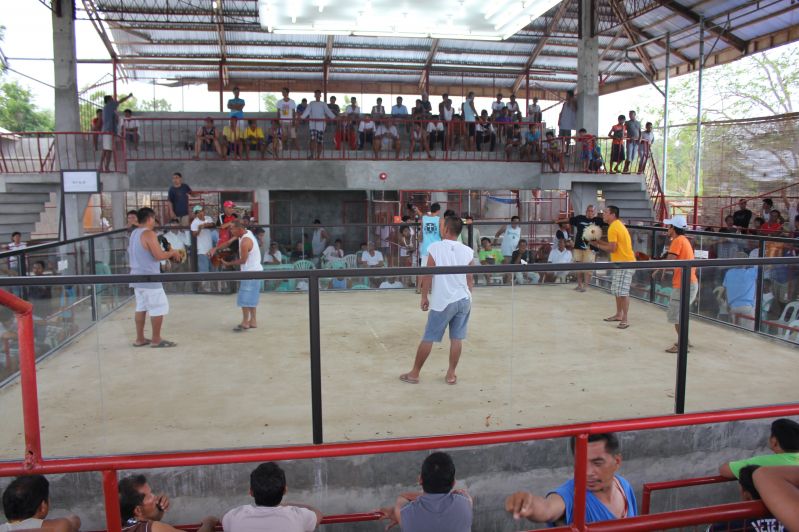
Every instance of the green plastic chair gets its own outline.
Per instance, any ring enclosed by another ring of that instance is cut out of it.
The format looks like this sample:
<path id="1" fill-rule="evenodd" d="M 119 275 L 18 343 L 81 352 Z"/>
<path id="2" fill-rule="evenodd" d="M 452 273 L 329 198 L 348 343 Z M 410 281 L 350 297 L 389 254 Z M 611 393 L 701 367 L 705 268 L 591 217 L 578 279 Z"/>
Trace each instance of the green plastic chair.
<path id="1" fill-rule="evenodd" d="M 365 284 L 356 284 L 351 287 L 351 289 L 356 290 L 368 290 L 371 288 L 367 285 Z"/>
<path id="2" fill-rule="evenodd" d="M 299 260 L 293 264 L 293 269 L 298 270 L 311 270 L 316 268 L 313 262 L 309 260 Z"/>

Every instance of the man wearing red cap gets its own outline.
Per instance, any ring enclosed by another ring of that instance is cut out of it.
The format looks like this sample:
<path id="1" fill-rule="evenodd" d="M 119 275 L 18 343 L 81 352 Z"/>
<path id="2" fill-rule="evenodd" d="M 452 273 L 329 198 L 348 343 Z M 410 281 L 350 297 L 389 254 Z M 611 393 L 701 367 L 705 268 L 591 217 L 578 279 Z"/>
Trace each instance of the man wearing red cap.
<path id="1" fill-rule="evenodd" d="M 211 250 L 210 256 L 213 256 L 216 250 L 227 246 L 223 245 L 233 238 L 231 231 L 232 222 L 238 218 L 238 215 L 235 211 L 235 206 L 234 202 L 228 200 L 223 203 L 223 211 L 217 216 L 216 224 L 219 233 L 217 246 Z M 238 253 L 237 241 L 233 241 L 228 247 L 234 254 Z"/>

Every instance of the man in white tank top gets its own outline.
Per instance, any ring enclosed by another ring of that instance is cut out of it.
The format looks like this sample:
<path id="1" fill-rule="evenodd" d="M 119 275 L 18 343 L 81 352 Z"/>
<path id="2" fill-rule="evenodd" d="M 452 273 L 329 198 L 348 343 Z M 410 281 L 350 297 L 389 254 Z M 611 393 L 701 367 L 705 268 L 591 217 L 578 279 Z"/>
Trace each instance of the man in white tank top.
<path id="1" fill-rule="evenodd" d="M 242 272 L 264 271 L 261 262 L 261 255 L 258 243 L 252 232 L 248 230 L 242 221 L 234 219 L 231 229 L 232 235 L 239 240 L 239 258 L 232 261 L 223 261 L 223 265 L 230 266 L 239 265 Z M 240 332 L 257 327 L 256 310 L 259 300 L 262 281 L 258 279 L 241 280 L 237 297 L 237 305 L 242 311 L 242 322 L 232 330 Z"/>
<path id="2" fill-rule="evenodd" d="M 466 335 L 471 306 L 471 293 L 473 285 L 473 276 L 464 274 L 421 275 L 421 311 L 429 311 L 427 323 L 423 338 L 418 347 L 413 367 L 411 371 L 400 376 L 401 381 L 411 384 L 417 384 L 422 367 L 429 356 L 434 342 L 441 342 L 445 331 L 449 326 L 450 346 L 449 364 L 445 379 L 446 383 L 452 385 L 457 383 L 456 369 L 462 350 L 462 343 Z M 444 224 L 444 239 L 429 245 L 425 267 L 444 266 L 465 266 L 471 264 L 474 250 L 457 241 L 463 226 L 461 219 L 456 217 L 447 217 Z"/>
<path id="3" fill-rule="evenodd" d="M 503 258 L 503 263 L 510 263 L 514 251 L 517 249 L 519 241 L 521 238 L 521 228 L 519 224 L 520 218 L 517 216 L 512 216 L 510 226 L 504 225 L 499 229 L 495 235 L 495 240 L 502 236 L 501 247 Z"/>
<path id="4" fill-rule="evenodd" d="M 2 497 L 5 515 L 8 522 L 0 526 L 0 531 L 5 532 L 39 529 L 49 532 L 76 532 L 80 529 L 81 521 L 79 517 L 75 515 L 54 519 L 46 519 L 50 509 L 49 496 L 49 482 L 43 475 L 30 475 L 17 478 L 6 487 Z"/>

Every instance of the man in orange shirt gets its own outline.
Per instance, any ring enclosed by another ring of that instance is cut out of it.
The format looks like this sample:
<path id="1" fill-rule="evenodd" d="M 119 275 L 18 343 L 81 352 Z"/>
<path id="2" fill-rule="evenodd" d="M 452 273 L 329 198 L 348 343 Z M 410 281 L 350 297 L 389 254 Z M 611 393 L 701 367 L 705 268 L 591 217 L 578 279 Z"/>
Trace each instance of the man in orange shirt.
<path id="1" fill-rule="evenodd" d="M 617 206 L 609 205 L 603 213 L 603 222 L 608 225 L 607 241 L 598 240 L 590 242 L 591 245 L 609 253 L 611 262 L 635 262 L 636 258 L 632 248 L 631 238 L 628 230 L 620 220 L 620 212 Z M 625 329 L 629 327 L 628 319 L 629 301 L 630 290 L 634 273 L 633 269 L 614 269 L 612 275 L 611 293 L 615 298 L 617 313 L 603 320 L 607 322 L 619 322 L 616 328 Z"/>
<path id="2" fill-rule="evenodd" d="M 672 240 L 665 260 L 691 260 L 695 259 L 693 248 L 689 240 L 684 234 L 688 224 L 685 215 L 676 215 L 672 218 L 664 220 L 664 224 L 668 225 L 668 236 Z M 665 350 L 668 353 L 678 353 L 679 337 L 680 299 L 682 276 L 682 268 L 674 268 L 672 283 L 672 289 L 667 314 L 667 322 L 673 324 L 678 337 L 677 342 Z M 694 301 L 698 293 L 698 281 L 695 268 L 691 268 L 690 283 L 690 298 L 689 305 Z"/>

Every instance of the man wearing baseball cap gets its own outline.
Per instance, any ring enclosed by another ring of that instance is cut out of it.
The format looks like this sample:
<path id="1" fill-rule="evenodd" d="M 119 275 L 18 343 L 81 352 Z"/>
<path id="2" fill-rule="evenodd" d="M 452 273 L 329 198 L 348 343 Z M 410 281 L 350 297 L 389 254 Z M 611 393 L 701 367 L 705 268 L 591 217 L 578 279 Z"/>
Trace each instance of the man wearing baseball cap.
<path id="1" fill-rule="evenodd" d="M 235 211 L 235 202 L 228 200 L 223 203 L 223 211 L 217 216 L 216 225 L 219 230 L 218 239 L 218 243 L 215 249 L 227 247 L 224 244 L 231 240 L 233 240 L 228 247 L 234 254 L 238 254 L 237 239 L 232 238 L 231 229 L 233 220 L 238 219 L 238 215 Z"/>
<path id="2" fill-rule="evenodd" d="M 691 260 L 695 259 L 693 247 L 685 234 L 688 225 L 685 215 L 674 215 L 673 218 L 664 220 L 664 224 L 668 225 L 668 235 L 671 241 L 665 260 Z M 676 342 L 664 351 L 668 353 L 678 353 L 679 336 L 680 298 L 682 278 L 682 268 L 673 268 L 672 289 L 667 314 L 667 322 L 673 324 L 678 337 Z M 690 298 L 689 305 L 695 300 L 698 293 L 698 281 L 695 268 L 691 268 L 690 281 Z"/>

